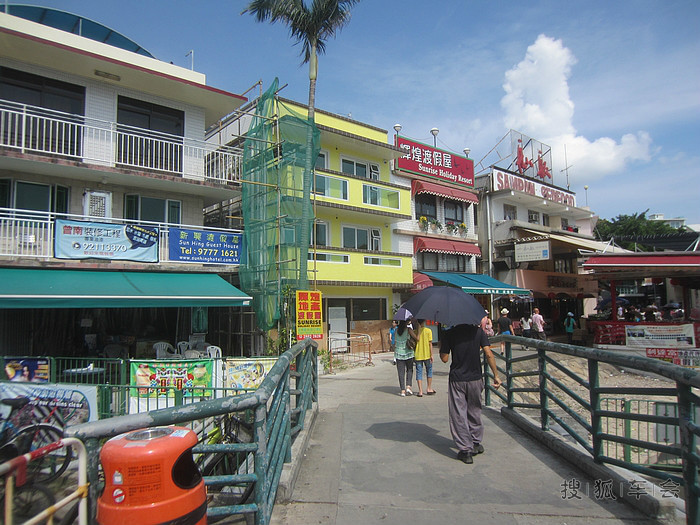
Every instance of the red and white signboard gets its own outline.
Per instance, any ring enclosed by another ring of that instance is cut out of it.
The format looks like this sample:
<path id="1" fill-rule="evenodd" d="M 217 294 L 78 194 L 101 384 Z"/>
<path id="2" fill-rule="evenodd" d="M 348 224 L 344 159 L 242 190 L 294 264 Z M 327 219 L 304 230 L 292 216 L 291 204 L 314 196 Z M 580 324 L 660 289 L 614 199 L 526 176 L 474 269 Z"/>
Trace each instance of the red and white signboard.
<path id="1" fill-rule="evenodd" d="M 474 187 L 474 165 L 472 160 L 465 157 L 401 137 L 396 135 L 396 145 L 405 151 L 404 155 L 396 160 L 396 169 L 440 180 L 463 185 L 469 187 Z"/>
<path id="2" fill-rule="evenodd" d="M 534 180 L 500 170 L 494 169 L 492 178 L 494 191 L 504 190 L 508 189 L 525 193 L 564 205 L 575 207 L 576 203 L 575 194 L 571 192 L 540 183 Z"/>

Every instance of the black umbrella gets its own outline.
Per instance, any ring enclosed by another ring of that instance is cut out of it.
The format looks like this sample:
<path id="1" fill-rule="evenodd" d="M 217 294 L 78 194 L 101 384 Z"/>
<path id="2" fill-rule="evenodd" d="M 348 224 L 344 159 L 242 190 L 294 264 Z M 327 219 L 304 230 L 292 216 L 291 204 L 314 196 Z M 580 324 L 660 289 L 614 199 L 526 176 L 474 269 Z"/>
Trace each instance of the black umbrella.
<path id="1" fill-rule="evenodd" d="M 479 325 L 485 314 L 484 307 L 471 295 L 458 288 L 439 286 L 433 286 L 421 290 L 402 305 L 407 310 L 413 313 L 413 318 L 430 320 L 449 326 L 453 326 L 461 324 Z"/>
<path id="2" fill-rule="evenodd" d="M 597 310 L 602 310 L 609 306 L 612 301 L 611 296 L 602 300 L 596 307 Z M 629 300 L 622 297 L 617 297 L 616 302 L 617 306 L 625 306 L 630 304 Z"/>
<path id="3" fill-rule="evenodd" d="M 411 319 L 413 316 L 413 314 L 403 306 L 398 309 L 393 318 L 394 320 L 399 321 L 405 321 Z"/>

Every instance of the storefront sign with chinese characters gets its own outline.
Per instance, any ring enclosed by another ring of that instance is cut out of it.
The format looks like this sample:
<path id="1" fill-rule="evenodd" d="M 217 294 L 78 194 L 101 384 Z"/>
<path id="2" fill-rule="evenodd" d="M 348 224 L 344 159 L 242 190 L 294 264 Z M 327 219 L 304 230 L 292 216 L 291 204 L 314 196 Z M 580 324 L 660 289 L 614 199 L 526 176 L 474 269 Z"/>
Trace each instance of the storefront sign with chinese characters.
<path id="1" fill-rule="evenodd" d="M 95 259 L 126 260 L 144 262 L 158 262 L 159 233 L 158 228 L 133 224 L 116 224 L 76 221 L 57 219 L 55 229 L 55 257 L 61 259 Z"/>
<path id="2" fill-rule="evenodd" d="M 169 228 L 169 260 L 174 261 L 204 263 L 215 263 L 239 265 L 240 259 L 242 235 L 237 233 L 176 228 Z"/>
<path id="3" fill-rule="evenodd" d="M 397 135 L 396 140 L 396 145 L 406 151 L 404 155 L 396 160 L 396 169 L 470 187 L 474 187 L 474 165 L 471 159 L 404 138 Z"/>
<path id="4" fill-rule="evenodd" d="M 321 339 L 323 335 L 322 306 L 322 293 L 318 291 L 296 291 L 296 325 L 297 339 L 300 340 L 307 338 L 316 339 Z"/>

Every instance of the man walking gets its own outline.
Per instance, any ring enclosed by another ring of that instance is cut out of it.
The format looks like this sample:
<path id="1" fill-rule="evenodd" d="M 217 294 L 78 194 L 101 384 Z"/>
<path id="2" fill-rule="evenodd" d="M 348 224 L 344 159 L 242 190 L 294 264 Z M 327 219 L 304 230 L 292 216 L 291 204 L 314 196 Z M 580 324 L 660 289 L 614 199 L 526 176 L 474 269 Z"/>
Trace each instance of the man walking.
<path id="1" fill-rule="evenodd" d="M 458 449 L 458 459 L 467 464 L 473 463 L 473 455 L 485 452 L 482 444 L 484 429 L 481 417 L 482 405 L 481 397 L 484 387 L 483 371 L 481 364 L 480 353 L 482 348 L 493 375 L 493 385 L 496 389 L 501 385 L 494 356 L 490 347 L 488 338 L 480 326 L 458 325 L 444 334 L 441 341 L 440 356 L 442 362 L 447 363 L 452 353 L 449 376 L 448 391 L 449 424 L 453 439 Z"/>
<path id="2" fill-rule="evenodd" d="M 532 332 L 533 338 L 542 340 L 546 342 L 546 335 L 544 329 L 544 319 L 540 313 L 539 308 L 533 308 L 532 325 Z"/>

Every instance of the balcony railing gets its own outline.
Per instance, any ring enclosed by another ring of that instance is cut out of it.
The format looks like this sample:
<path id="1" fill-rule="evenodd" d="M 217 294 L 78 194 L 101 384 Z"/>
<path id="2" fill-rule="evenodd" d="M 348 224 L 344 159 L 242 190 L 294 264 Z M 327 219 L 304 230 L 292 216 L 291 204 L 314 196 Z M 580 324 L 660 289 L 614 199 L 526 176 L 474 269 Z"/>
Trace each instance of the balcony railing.
<path id="1" fill-rule="evenodd" d="M 0 100 L 0 146 L 15 149 L 19 151 L 57 156 L 103 166 L 145 169 L 179 175 L 183 177 L 228 182 L 240 180 L 242 161 L 242 150 L 224 146 L 216 146 L 203 141 L 133 127 L 74 114 L 69 114 L 38 107 Z"/>
<path id="2" fill-rule="evenodd" d="M 137 224 L 143 226 L 150 226 L 158 228 L 159 236 L 159 261 L 164 262 L 175 262 L 185 264 L 181 261 L 171 261 L 169 255 L 169 238 L 170 228 L 181 228 L 212 232 L 240 233 L 240 230 L 221 229 L 194 225 L 173 224 L 113 218 L 95 217 L 71 214 L 61 214 L 4 208 L 0 208 L 0 256 L 37 258 L 44 259 L 54 258 L 54 245 L 55 223 L 56 218 L 80 221 L 88 221 L 115 224 Z"/>

